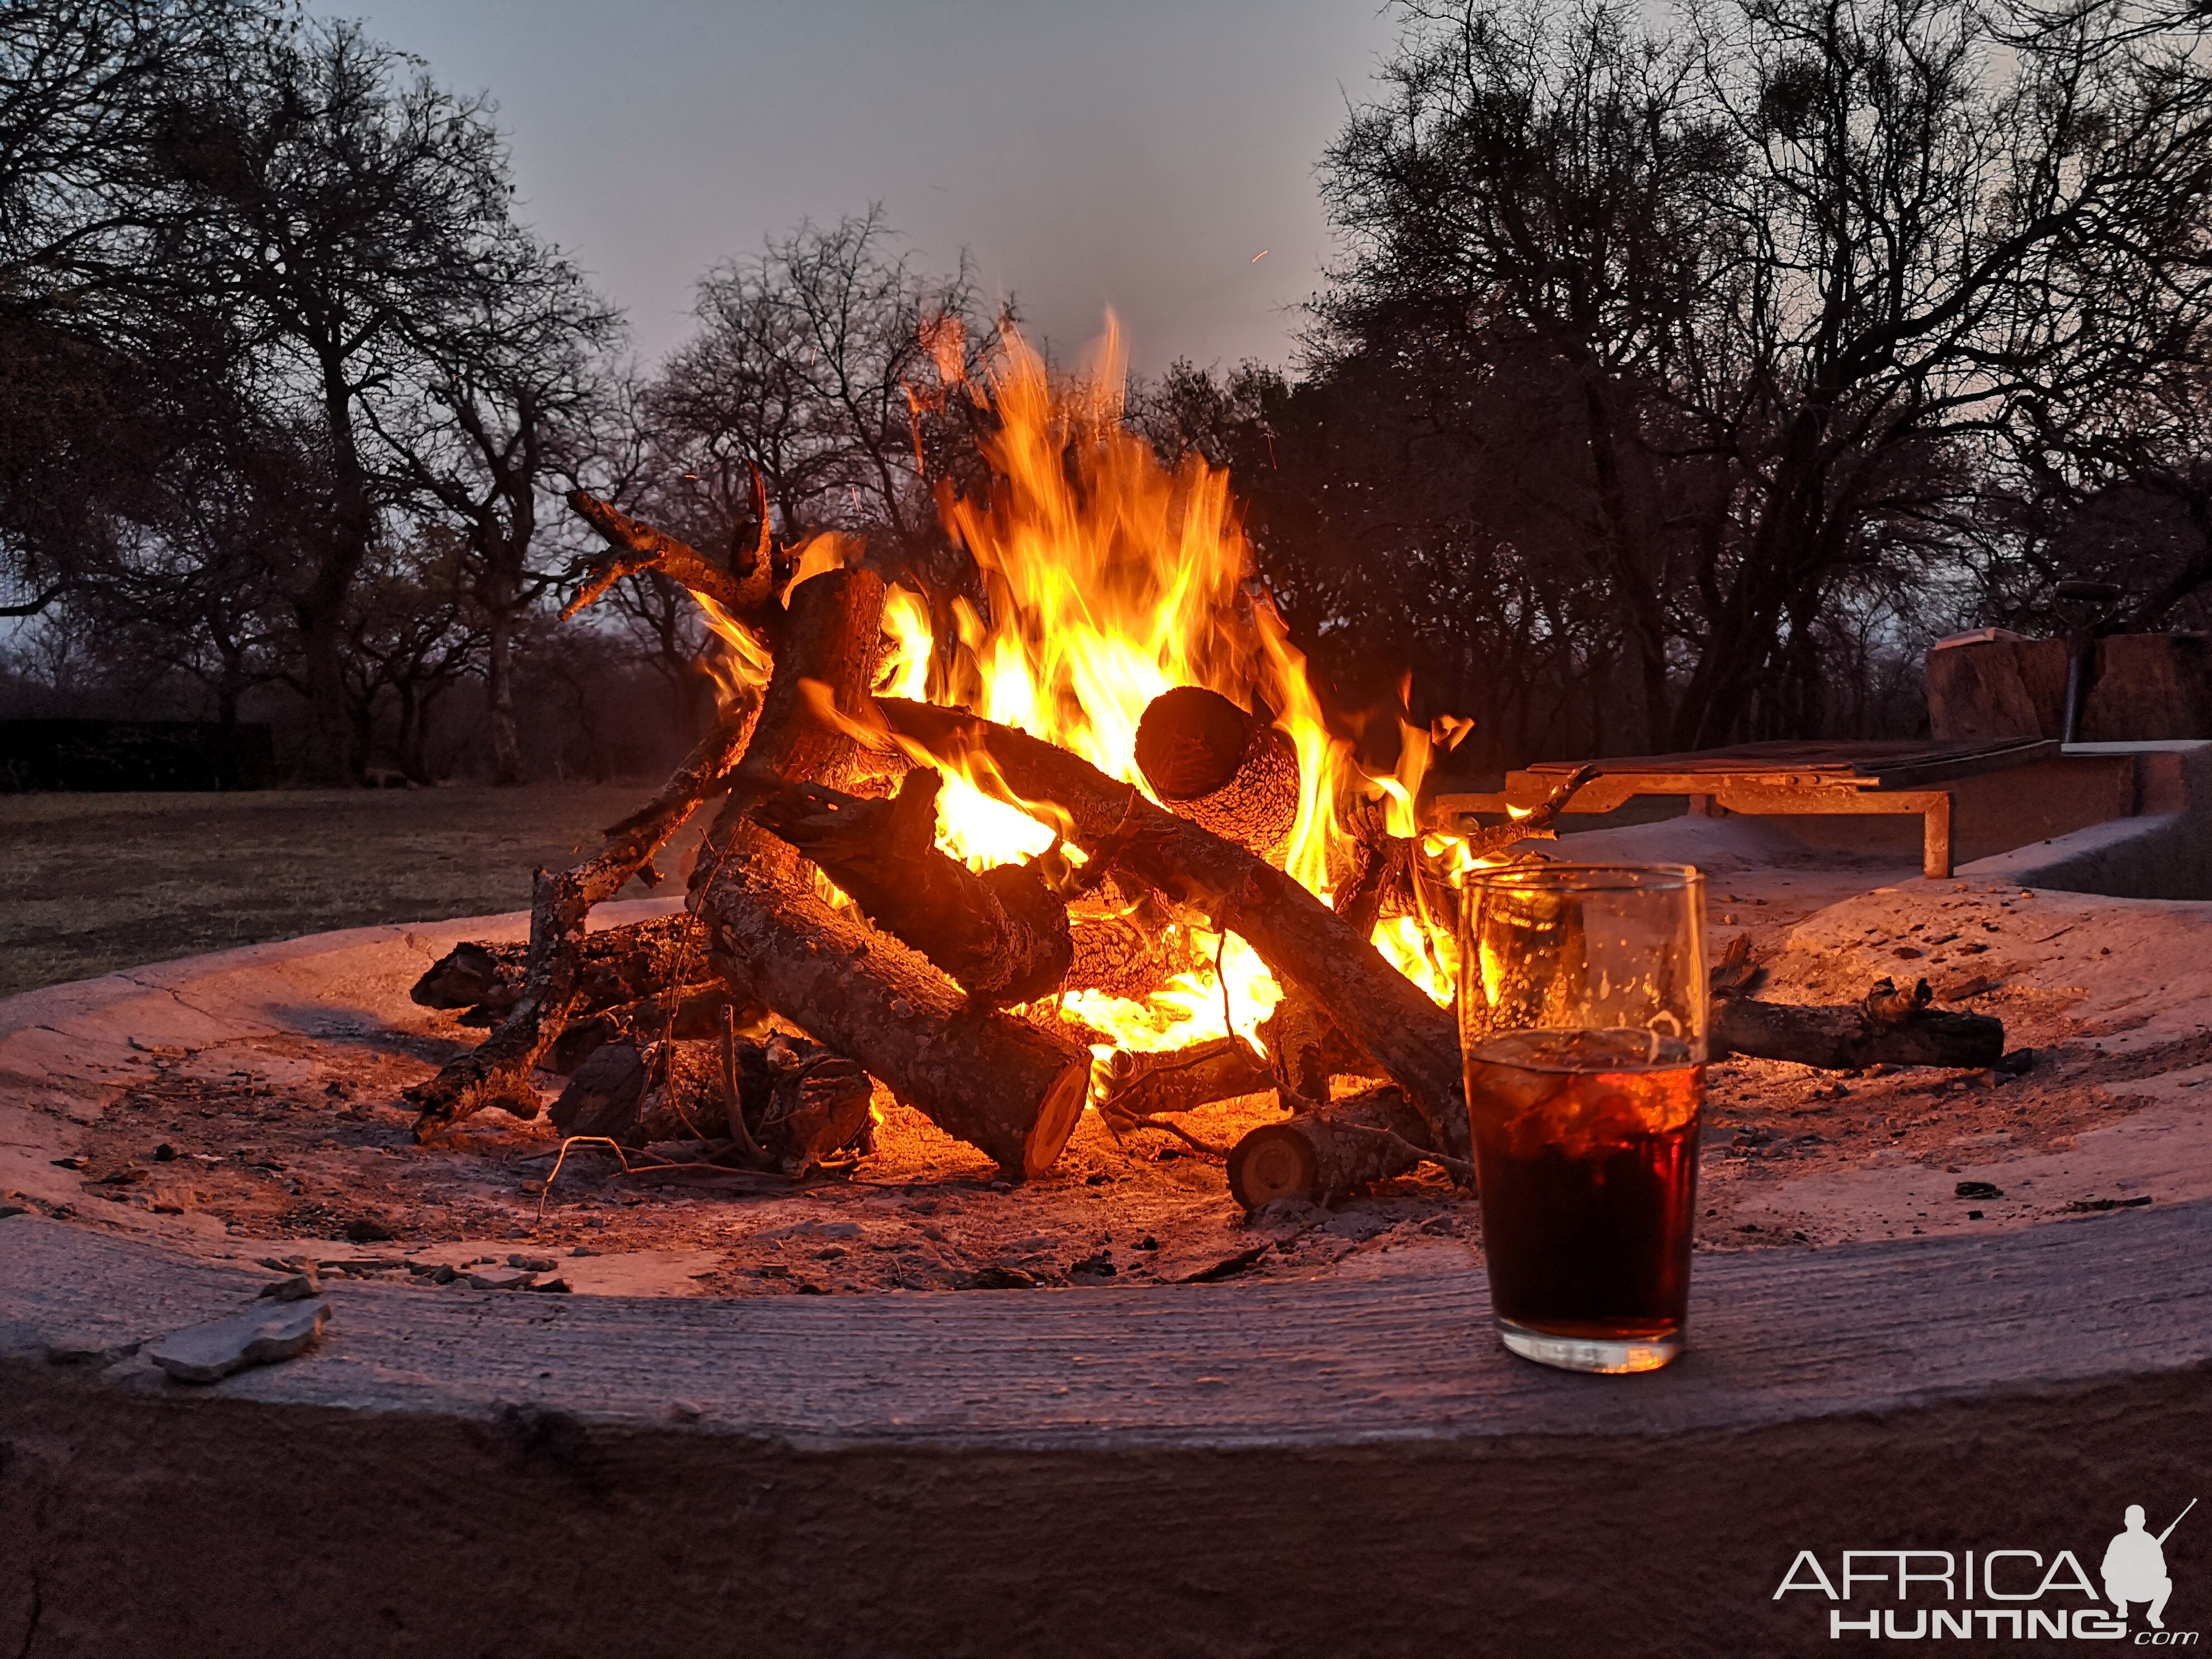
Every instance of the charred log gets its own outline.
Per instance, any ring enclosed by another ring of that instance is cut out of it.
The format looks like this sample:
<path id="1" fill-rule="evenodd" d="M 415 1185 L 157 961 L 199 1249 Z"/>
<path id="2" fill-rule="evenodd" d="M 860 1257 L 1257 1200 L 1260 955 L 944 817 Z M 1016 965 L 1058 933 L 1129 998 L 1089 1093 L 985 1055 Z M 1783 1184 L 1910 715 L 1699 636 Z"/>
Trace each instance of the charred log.
<path id="1" fill-rule="evenodd" d="M 649 1079 L 648 1069 L 638 1046 L 628 1042 L 601 1046 L 580 1063 L 549 1113 L 552 1124 L 562 1135 L 605 1137 L 625 1145 L 641 1145 L 640 1121 Z"/>
<path id="2" fill-rule="evenodd" d="M 1148 705 L 1135 735 L 1134 758 L 1146 780 L 1170 811 L 1267 858 L 1279 857 L 1295 823 L 1300 790 L 1300 772 L 1296 747 L 1285 732 L 1243 709 L 1225 696 L 1201 688 L 1184 685 L 1163 693 Z"/>
<path id="3" fill-rule="evenodd" d="M 1334 1204 L 1368 1184 L 1403 1173 L 1434 1154 L 1427 1123 L 1396 1086 L 1375 1088 L 1251 1130 L 1230 1151 L 1226 1175 L 1233 1195 L 1248 1212 L 1279 1199 Z"/>
<path id="4" fill-rule="evenodd" d="M 1991 1016 L 1934 1010 L 1926 980 L 1902 990 L 1885 978 L 1858 1005 L 1796 1006 L 1759 1001 L 1747 997 L 1722 997 L 1711 1005 L 1711 1051 L 1792 1061 L 1826 1069 L 1851 1070 L 1875 1064 L 1982 1068 L 1996 1064 L 2005 1052 L 2003 1022 Z"/>
<path id="5" fill-rule="evenodd" d="M 1024 1002 L 1058 991 L 1068 977 L 1073 950 L 1066 908 L 1032 866 L 1012 864 L 977 873 L 935 847 L 940 773 L 921 767 L 908 773 L 892 799 L 870 801 L 814 785 L 791 785 L 764 797 L 754 809 L 757 820 L 817 863 L 874 924 L 916 949 L 983 1003 L 997 1006 Z"/>

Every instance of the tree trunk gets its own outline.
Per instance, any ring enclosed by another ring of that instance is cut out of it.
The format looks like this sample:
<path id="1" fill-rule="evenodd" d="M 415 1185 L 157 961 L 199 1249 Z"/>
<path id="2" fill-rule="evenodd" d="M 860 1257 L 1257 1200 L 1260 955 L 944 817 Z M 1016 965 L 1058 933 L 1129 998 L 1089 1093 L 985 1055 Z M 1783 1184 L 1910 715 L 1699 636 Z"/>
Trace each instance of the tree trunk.
<path id="1" fill-rule="evenodd" d="M 489 607 L 486 678 L 488 722 L 493 750 L 493 782 L 501 786 L 519 785 L 526 781 L 520 750 L 514 702 L 512 670 L 513 619 L 506 609 Z"/>

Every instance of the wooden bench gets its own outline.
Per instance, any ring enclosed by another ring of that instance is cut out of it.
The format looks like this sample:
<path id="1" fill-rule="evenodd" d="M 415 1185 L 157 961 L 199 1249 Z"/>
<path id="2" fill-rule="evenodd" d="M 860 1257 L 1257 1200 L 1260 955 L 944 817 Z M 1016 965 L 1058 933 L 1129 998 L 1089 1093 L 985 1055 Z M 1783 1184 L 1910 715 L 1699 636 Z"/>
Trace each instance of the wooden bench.
<path id="1" fill-rule="evenodd" d="M 2038 738 L 1959 741 L 1759 742 L 1686 753 L 1606 759 L 1565 811 L 1586 815 L 1610 812 L 1636 796 L 1688 796 L 1693 814 L 1919 816 L 1923 820 L 1923 874 L 1934 879 L 1952 874 L 1952 795 L 1939 785 L 1969 776 L 2004 770 L 2058 757 L 2059 743 Z M 1501 793 L 1439 794 L 1432 808 L 1437 822 L 1448 825 L 1471 814 L 1499 814 L 1534 806 L 1582 762 L 1547 762 L 1508 774 Z"/>

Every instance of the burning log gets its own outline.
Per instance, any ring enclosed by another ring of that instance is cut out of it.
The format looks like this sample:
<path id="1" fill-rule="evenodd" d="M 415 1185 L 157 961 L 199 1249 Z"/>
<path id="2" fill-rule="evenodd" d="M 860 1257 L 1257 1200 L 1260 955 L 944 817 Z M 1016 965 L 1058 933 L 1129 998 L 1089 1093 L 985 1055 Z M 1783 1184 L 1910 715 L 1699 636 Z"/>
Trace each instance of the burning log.
<path id="1" fill-rule="evenodd" d="M 890 800 L 866 800 L 814 785 L 792 785 L 768 796 L 755 808 L 755 819 L 816 862 L 877 926 L 916 949 L 964 987 L 975 1000 L 996 1006 L 1024 1002 L 1058 991 L 1068 977 L 1073 951 L 1066 907 L 1032 865 L 1003 866 L 978 873 L 936 848 L 937 798 L 943 776 L 929 768 L 910 770 Z"/>
<path id="2" fill-rule="evenodd" d="M 1995 1065 L 2005 1053 L 2003 1022 L 1991 1016 L 1931 1010 L 1931 993 L 1925 979 L 1904 990 L 1885 978 L 1856 1006 L 1796 1006 L 1770 1003 L 1739 996 L 1717 997 L 1711 1006 L 1710 1037 L 1712 1052 L 1794 1061 L 1826 1069 L 1850 1070 L 1877 1064 L 1980 1068 Z"/>
<path id="3" fill-rule="evenodd" d="M 1091 1056 L 1073 1041 L 1012 1016 L 981 1007 L 908 946 L 871 933 L 810 893 L 744 872 L 717 882 L 708 898 L 714 964 L 735 988 L 749 991 L 802 1030 L 854 1060 L 948 1133 L 986 1152 L 1012 1179 L 1035 1176 L 1051 1164 L 1073 1130 L 1087 1092 Z"/>
<path id="4" fill-rule="evenodd" d="M 1387 962 L 1371 943 L 1290 877 L 1245 848 L 1160 809 L 1083 760 L 1038 738 L 963 712 L 887 697 L 877 704 L 892 732 L 950 764 L 971 753 L 987 757 L 1003 789 L 1019 799 L 1048 804 L 1067 817 L 1069 840 L 1176 902 L 1193 907 L 1245 939 L 1286 988 L 1298 988 L 1333 1014 L 1346 1036 L 1407 1094 L 1448 1155 L 1464 1160 L 1472 1148 L 1454 1020 Z"/>
<path id="5" fill-rule="evenodd" d="M 1087 1091 L 1091 1056 L 1072 1040 L 977 1005 L 919 954 L 833 910 L 803 882 L 798 852 L 751 820 L 750 807 L 781 785 L 800 781 L 837 783 L 852 764 L 852 738 L 814 714 L 823 700 L 849 723 L 865 702 L 881 624 L 883 582 L 871 572 L 842 569 L 812 578 L 795 590 L 755 737 L 695 877 L 694 908 L 709 927 L 713 963 L 736 992 L 753 996 L 830 1048 L 852 1060 L 947 1132 L 981 1148 L 1011 1176 L 1032 1176 L 1050 1165 L 1073 1131 Z"/>
<path id="6" fill-rule="evenodd" d="M 1436 1159 L 1427 1123 L 1397 1087 L 1382 1085 L 1249 1131 L 1230 1152 L 1226 1175 L 1233 1195 L 1248 1212 L 1279 1199 L 1334 1204 L 1367 1184 L 1403 1173 L 1421 1161 Z"/>
<path id="7" fill-rule="evenodd" d="M 1300 771 L 1296 748 L 1287 733 L 1248 713 L 1225 696 L 1199 687 L 1183 686 L 1163 693 L 1147 706 L 1135 734 L 1134 759 L 1145 779 L 1170 811 L 1265 857 L 1279 858 L 1295 823 L 1300 792 Z"/>
<path id="8" fill-rule="evenodd" d="M 601 853 L 557 876 L 541 869 L 534 875 L 531 939 L 522 992 L 501 1023 L 477 1048 L 447 1065 L 434 1078 L 407 1092 L 421 1109 L 413 1133 L 418 1142 L 431 1138 L 488 1104 L 505 1104 L 526 1115 L 535 1115 L 538 1103 L 526 1079 L 538 1058 L 556 1036 L 577 994 L 586 919 L 592 906 L 612 897 L 641 870 L 705 799 L 727 787 L 733 764 L 747 740 L 750 721 L 742 717 L 719 725 L 646 806 L 615 828 Z M 660 983 L 681 982 L 672 972 Z"/>
<path id="9" fill-rule="evenodd" d="M 1109 1063 L 1101 1108 L 1110 1121 L 1189 1110 L 1204 1105 L 1266 1090 L 1273 1082 L 1267 1063 L 1243 1037 L 1224 1036 L 1168 1051 L 1137 1053 L 1117 1049 Z"/>

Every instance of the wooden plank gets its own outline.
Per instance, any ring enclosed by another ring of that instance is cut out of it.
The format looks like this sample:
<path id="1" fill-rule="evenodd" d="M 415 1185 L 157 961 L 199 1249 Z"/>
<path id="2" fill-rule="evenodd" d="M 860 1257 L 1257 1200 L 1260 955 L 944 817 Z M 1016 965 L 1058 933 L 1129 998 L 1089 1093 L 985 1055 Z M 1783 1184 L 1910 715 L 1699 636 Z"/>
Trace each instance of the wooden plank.
<path id="1" fill-rule="evenodd" d="M 641 1421 L 660 1417 L 671 1395 L 694 1401 L 726 1431 L 822 1449 L 890 1438 L 969 1445 L 1329 1446 L 1379 1433 L 1474 1437 L 1587 1429 L 1585 1385 L 1510 1358 L 1491 1338 L 1488 1289 L 1471 1253 L 1446 1242 L 1389 1279 L 823 1298 L 556 1297 L 373 1283 L 337 1285 L 330 1337 L 308 1358 L 234 1376 L 196 1397 L 376 1412 L 474 1413 L 501 1398 Z M 1654 1435 L 1783 1423 L 1825 1413 L 1892 1411 L 1929 1395 L 2079 1382 L 2212 1364 L 2212 1204 L 2200 1202 L 1970 1237 L 1698 1257 L 1691 1322 L 1696 1360 L 1609 1395 L 1608 1431 Z M 154 1247 L 31 1216 L 0 1221 L 0 1363 L 43 1364 L 46 1345 L 97 1317 L 134 1340 L 237 1310 L 268 1277 L 194 1261 Z"/>
<path id="2" fill-rule="evenodd" d="M 1902 781 L 1921 769 L 1955 766 L 1991 770 L 2023 763 L 2051 752 L 2050 741 L 2033 737 L 1959 740 L 1768 741 L 1674 754 L 1604 758 L 1597 762 L 1601 776 L 1630 774 L 1640 776 L 1701 775 L 1717 773 L 1871 780 L 1894 773 Z M 1587 762 L 1548 760 L 1524 769 L 1530 775 L 1547 777 L 1565 775 Z"/>

